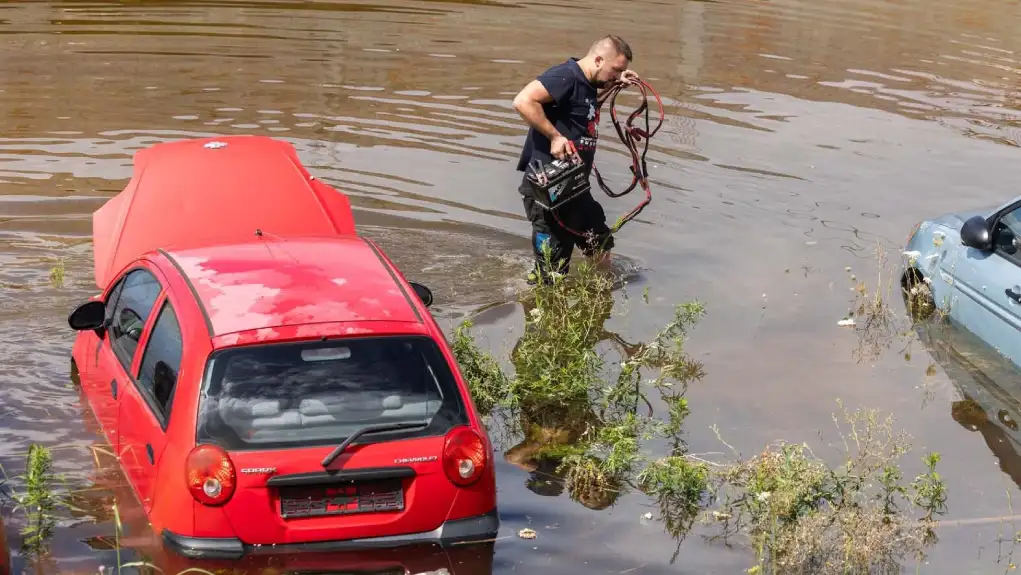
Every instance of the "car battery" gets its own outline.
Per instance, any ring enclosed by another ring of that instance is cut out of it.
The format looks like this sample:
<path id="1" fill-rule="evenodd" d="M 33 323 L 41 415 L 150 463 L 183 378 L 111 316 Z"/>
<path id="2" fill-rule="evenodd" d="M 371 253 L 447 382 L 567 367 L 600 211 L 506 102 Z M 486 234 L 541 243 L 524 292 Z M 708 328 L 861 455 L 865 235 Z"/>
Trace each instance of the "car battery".
<path id="1" fill-rule="evenodd" d="M 544 165 L 537 160 L 530 164 L 530 168 L 526 173 L 526 177 L 534 185 L 534 201 L 546 210 L 555 210 L 591 189 L 586 166 L 577 155 L 562 159 L 555 159 Z"/>

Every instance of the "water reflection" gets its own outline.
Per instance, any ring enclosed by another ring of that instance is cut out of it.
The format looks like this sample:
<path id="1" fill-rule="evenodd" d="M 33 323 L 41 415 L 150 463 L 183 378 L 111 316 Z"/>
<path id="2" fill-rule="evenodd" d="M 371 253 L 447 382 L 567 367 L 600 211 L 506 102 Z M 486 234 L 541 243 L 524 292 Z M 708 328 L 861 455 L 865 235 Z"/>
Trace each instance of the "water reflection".
<path id="1" fill-rule="evenodd" d="M 529 472 L 525 487 L 539 496 L 561 496 L 568 485 L 566 469 L 561 468 L 562 458 L 543 453 L 579 444 L 587 433 L 598 428 L 601 422 L 595 405 L 587 404 L 561 411 L 548 407 L 536 410 L 522 410 L 508 428 L 521 438 L 519 442 L 509 447 L 504 446 L 503 456 L 505 460 Z M 601 343 L 612 343 L 621 361 L 625 361 L 638 352 L 640 345 L 627 343 L 617 334 L 607 330 L 605 324 L 610 319 L 614 305 L 612 297 L 594 299 L 595 305 L 585 313 L 585 325 L 577 326 L 585 335 L 579 346 L 592 352 Z M 608 484 L 592 484 L 586 489 L 578 489 L 576 483 L 570 483 L 569 495 L 572 500 L 592 510 L 601 511 L 612 506 L 620 494 L 619 480 Z M 518 339 L 511 353 L 512 363 L 519 372 L 523 371 L 523 358 L 518 354 L 524 337 Z M 523 315 L 527 316 L 538 310 L 533 299 L 525 299 L 520 302 Z"/>
<path id="2" fill-rule="evenodd" d="M 524 332 L 508 353 L 514 376 L 494 374 L 480 359 L 464 349 L 460 337 L 454 341 L 465 375 L 475 386 L 476 404 L 487 418 L 491 436 L 505 461 L 527 472 L 523 485 L 531 492 L 542 497 L 568 496 L 571 501 L 593 511 L 609 510 L 630 493 L 652 498 L 645 504 L 658 509 L 660 525 L 677 546 L 669 562 L 673 563 L 703 501 L 698 501 L 700 489 L 669 475 L 683 467 L 667 457 L 687 454 L 682 424 L 688 412 L 685 395 L 688 385 L 704 377 L 701 365 L 682 350 L 687 331 L 697 320 L 700 312 L 678 309 L 675 317 L 665 321 L 656 337 L 643 342 L 631 342 L 606 326 L 614 316 L 626 316 L 633 305 L 626 283 L 641 275 L 617 260 L 609 278 L 585 270 L 555 287 L 543 287 L 517 301 L 479 309 L 472 321 L 474 325 L 494 323 L 520 313 L 524 320 Z M 643 515 L 643 522 L 654 518 L 652 513 Z M 642 300 L 649 303 L 649 293 L 643 293 Z"/>
<path id="3" fill-rule="evenodd" d="M 914 330 L 925 349 L 951 381 L 959 397 L 950 402 L 950 412 L 953 420 L 969 431 L 978 432 L 997 461 L 1000 470 L 1021 488 L 1021 435 L 1018 424 L 1021 419 L 1021 371 L 972 334 L 954 324 L 928 321 L 917 325 Z"/>

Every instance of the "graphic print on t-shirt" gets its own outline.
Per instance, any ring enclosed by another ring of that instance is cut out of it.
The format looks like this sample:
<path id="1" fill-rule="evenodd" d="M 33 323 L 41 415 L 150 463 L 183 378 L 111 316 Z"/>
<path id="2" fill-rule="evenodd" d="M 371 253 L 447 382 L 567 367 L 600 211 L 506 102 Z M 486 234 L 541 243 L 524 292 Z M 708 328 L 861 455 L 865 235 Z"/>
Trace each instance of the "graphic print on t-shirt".
<path id="1" fill-rule="evenodd" d="M 579 151 L 593 151 L 596 149 L 598 137 L 598 126 L 600 114 L 593 104 L 591 98 L 586 98 L 585 103 L 589 106 L 587 130 L 585 136 L 580 137 L 576 145 Z"/>

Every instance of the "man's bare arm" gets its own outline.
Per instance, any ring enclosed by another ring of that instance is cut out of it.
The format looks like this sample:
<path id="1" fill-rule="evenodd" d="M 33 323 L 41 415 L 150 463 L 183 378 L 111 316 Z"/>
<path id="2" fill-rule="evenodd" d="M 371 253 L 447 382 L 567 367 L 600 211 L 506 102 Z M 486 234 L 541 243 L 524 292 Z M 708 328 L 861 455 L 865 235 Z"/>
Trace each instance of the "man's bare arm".
<path id="1" fill-rule="evenodd" d="M 513 100 L 513 105 L 515 109 L 527 123 L 545 136 L 551 141 L 562 136 L 544 114 L 543 104 L 553 102 L 553 98 L 539 80 L 533 80 L 522 89 Z"/>

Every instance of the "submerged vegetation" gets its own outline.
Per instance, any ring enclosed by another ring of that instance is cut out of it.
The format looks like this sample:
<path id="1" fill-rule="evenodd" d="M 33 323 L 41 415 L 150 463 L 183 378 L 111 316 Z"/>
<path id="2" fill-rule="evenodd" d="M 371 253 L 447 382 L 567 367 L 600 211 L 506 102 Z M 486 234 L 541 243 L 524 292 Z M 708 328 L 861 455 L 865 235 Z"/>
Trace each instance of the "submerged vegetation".
<path id="1" fill-rule="evenodd" d="M 806 444 L 778 443 L 754 457 L 719 468 L 716 483 L 722 493 L 720 508 L 711 515 L 722 528 L 721 539 L 743 532 L 751 542 L 758 563 L 749 572 L 762 573 L 831 574 L 856 573 L 900 573 L 900 561 L 911 556 L 921 560 L 925 547 L 936 540 L 936 516 L 946 513 L 946 487 L 935 468 L 940 458 L 938 453 L 927 453 L 923 459 L 927 470 L 909 483 L 904 483 L 899 460 L 910 450 L 906 434 L 894 432 L 892 416 L 881 418 L 878 412 L 866 409 L 849 412 L 845 408 L 843 419 L 850 429 L 840 434 L 844 450 L 841 465 L 829 468 Z"/>
<path id="2" fill-rule="evenodd" d="M 19 513 L 22 517 L 20 554 L 37 562 L 45 561 L 50 554 L 49 545 L 57 525 L 58 514 L 61 509 L 75 510 L 64 478 L 53 472 L 53 457 L 50 449 L 42 445 L 33 443 L 29 447 L 25 458 L 25 470 L 23 474 L 13 477 L 8 477 L 5 470 L 0 469 L 3 474 L 3 503 L 13 503 L 12 513 Z M 15 483 L 20 484 L 20 488 L 15 488 Z M 0 564 L 0 569 L 6 568 Z"/>
<path id="3" fill-rule="evenodd" d="M 624 492 L 635 489 L 654 500 L 664 527 L 679 543 L 670 561 L 676 560 L 682 541 L 696 523 L 717 530 L 706 538 L 728 542 L 736 536 L 744 537 L 755 557 L 750 573 L 867 573 L 896 571 L 904 558 L 922 558 L 925 547 L 936 540 L 936 517 L 946 512 L 946 486 L 936 470 L 939 454 L 924 455 L 925 471 L 910 481 L 904 480 L 900 459 L 910 451 L 909 438 L 893 429 L 893 419 L 871 410 L 843 411 L 843 420 L 850 428 L 839 435 L 845 448 L 839 464 L 831 467 L 805 444 L 780 442 L 747 459 L 737 455 L 732 461 L 715 461 L 688 452 L 682 429 L 690 408 L 685 395 L 689 385 L 704 378 L 703 365 L 686 354 L 683 344 L 707 310 L 700 302 L 677 303 L 667 324 L 647 343 L 629 344 L 603 330 L 614 305 L 613 278 L 587 261 L 579 261 L 567 275 L 556 275 L 550 285 L 535 286 L 524 303 L 524 333 L 510 355 L 513 374 L 505 373 L 497 359 L 474 343 L 470 318 L 456 328 L 453 347 L 480 411 L 519 442 L 505 451 L 506 459 L 533 472 L 544 472 L 563 483 L 572 499 L 592 508 L 607 508 Z M 871 306 L 863 304 L 859 311 L 879 310 L 878 322 L 886 324 L 884 301 L 873 299 Z M 665 441 L 669 450 L 660 457 L 650 456 L 649 444 Z M 608 340 L 619 345 L 615 356 L 598 344 Z"/>
<path id="4" fill-rule="evenodd" d="M 916 329 L 921 326 L 933 326 L 945 335 L 945 321 L 950 312 L 952 302 L 945 299 L 936 302 L 929 282 L 913 269 L 909 269 L 903 277 L 899 277 L 899 263 L 917 263 L 917 256 L 913 253 L 903 253 L 900 260 L 891 261 L 882 245 L 878 243 L 875 249 L 876 273 L 874 284 L 860 279 L 848 268 L 854 296 L 847 318 L 853 322 L 858 339 L 858 345 L 854 353 L 857 362 L 872 361 L 899 340 L 906 343 L 902 351 L 906 359 L 911 359 L 910 346 L 917 338 Z M 903 303 L 905 313 L 901 314 L 894 309 L 897 300 Z M 951 268 L 956 267 L 956 262 L 951 262 Z"/>
<path id="5" fill-rule="evenodd" d="M 697 302 L 676 306 L 672 318 L 651 342 L 633 346 L 617 339 L 620 349 L 615 359 L 596 349 L 598 343 L 609 338 L 603 327 L 613 307 L 612 277 L 599 272 L 589 261 L 575 263 L 576 274 L 555 276 L 551 284 L 535 286 L 525 306 L 525 333 L 511 353 L 515 375 L 506 375 L 492 356 L 476 347 L 470 335 L 470 319 L 456 329 L 453 347 L 480 411 L 498 420 L 510 435 L 523 438 L 506 452 L 507 459 L 532 471 L 543 468 L 564 484 L 571 498 L 591 508 L 601 509 L 612 505 L 623 491 L 635 487 L 657 499 L 674 501 L 672 523 L 682 532 L 694 521 L 702 497 L 708 488 L 708 465 L 686 457 L 681 431 L 689 410 L 685 394 L 688 384 L 703 377 L 702 366 L 683 351 L 687 335 L 706 310 Z M 657 439 L 669 439 L 673 447 L 665 457 L 649 459 L 642 444 Z M 648 378 L 646 371 L 657 372 Z"/>

